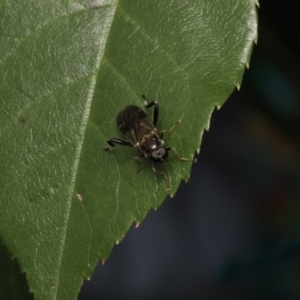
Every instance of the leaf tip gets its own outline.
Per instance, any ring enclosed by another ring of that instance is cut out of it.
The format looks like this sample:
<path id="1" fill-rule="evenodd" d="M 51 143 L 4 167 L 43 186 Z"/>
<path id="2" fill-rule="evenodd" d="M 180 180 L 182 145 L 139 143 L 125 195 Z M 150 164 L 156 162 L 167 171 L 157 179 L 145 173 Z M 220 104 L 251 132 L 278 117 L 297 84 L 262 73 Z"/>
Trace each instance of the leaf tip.
<path id="1" fill-rule="evenodd" d="M 140 222 L 137 222 L 135 226 L 135 228 L 138 228 L 140 226 Z"/>
<path id="2" fill-rule="evenodd" d="M 104 265 L 106 261 L 105 259 L 102 259 L 102 265 Z"/>

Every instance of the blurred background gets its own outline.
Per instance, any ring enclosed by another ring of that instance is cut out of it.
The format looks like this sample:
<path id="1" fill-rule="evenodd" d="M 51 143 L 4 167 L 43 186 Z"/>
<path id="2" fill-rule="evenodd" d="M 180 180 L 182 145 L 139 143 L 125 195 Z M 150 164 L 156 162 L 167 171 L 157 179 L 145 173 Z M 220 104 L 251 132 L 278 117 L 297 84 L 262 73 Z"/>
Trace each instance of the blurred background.
<path id="1" fill-rule="evenodd" d="M 198 162 L 194 164 L 190 182 L 182 184 L 175 198 L 166 200 L 157 211 L 151 211 L 138 229 L 132 228 L 121 243 L 113 249 L 112 253 L 105 265 L 99 264 L 91 280 L 83 285 L 78 300 L 111 299 L 151 299 L 163 297 L 197 299 L 300 299 L 300 155 L 299 148 L 300 132 L 299 19 L 298 1 L 260 0 L 259 16 L 259 39 L 239 92 L 235 91 L 221 109 L 213 114 L 210 131 L 205 133 Z"/>

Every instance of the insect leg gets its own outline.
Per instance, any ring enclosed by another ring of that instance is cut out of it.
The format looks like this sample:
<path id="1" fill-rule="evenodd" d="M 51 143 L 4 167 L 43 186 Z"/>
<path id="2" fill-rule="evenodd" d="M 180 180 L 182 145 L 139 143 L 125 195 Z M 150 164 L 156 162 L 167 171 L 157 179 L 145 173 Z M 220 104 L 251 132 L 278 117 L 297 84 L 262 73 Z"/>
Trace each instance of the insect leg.
<path id="1" fill-rule="evenodd" d="M 112 149 L 110 148 L 115 146 L 115 144 L 125 146 L 133 147 L 133 146 L 130 142 L 123 140 L 115 138 L 109 138 L 108 140 L 107 138 L 107 143 L 108 143 L 110 147 L 104 148 L 105 151 L 110 151 L 108 150 Z"/>
<path id="2" fill-rule="evenodd" d="M 177 120 L 175 124 L 167 131 L 164 132 L 171 133 L 177 126 L 178 125 L 180 124 L 181 120 Z"/>
<path id="3" fill-rule="evenodd" d="M 197 162 L 197 159 L 196 158 L 194 159 L 185 158 L 181 156 L 180 155 L 174 147 L 169 147 L 168 150 L 173 150 L 176 155 L 180 160 L 184 161 Z"/>
<path id="4" fill-rule="evenodd" d="M 164 133 L 170 133 L 176 128 L 179 123 L 180 125 L 181 120 L 177 120 L 175 124 L 168 130 L 165 130 L 160 133 L 160 138 L 163 139 Z"/>
<path id="5" fill-rule="evenodd" d="M 157 101 L 154 100 L 148 103 L 146 98 L 145 95 L 142 95 L 142 97 L 144 100 L 144 104 L 146 108 L 149 108 L 153 106 L 154 104 L 153 119 L 153 123 L 156 128 L 159 112 L 159 110 Z"/>
<path id="6" fill-rule="evenodd" d="M 139 165 L 139 167 L 135 173 L 135 175 L 136 175 L 140 172 L 142 165 L 138 160 L 138 159 L 145 157 L 143 153 L 138 156 L 134 158 L 135 162 Z"/>
<path id="7" fill-rule="evenodd" d="M 170 189 L 170 184 L 169 179 L 165 172 L 159 171 L 157 171 L 156 167 L 156 163 L 153 163 L 153 164 L 152 168 L 153 172 L 161 174 L 164 178 L 166 182 L 167 189 L 165 190 L 169 191 Z"/>

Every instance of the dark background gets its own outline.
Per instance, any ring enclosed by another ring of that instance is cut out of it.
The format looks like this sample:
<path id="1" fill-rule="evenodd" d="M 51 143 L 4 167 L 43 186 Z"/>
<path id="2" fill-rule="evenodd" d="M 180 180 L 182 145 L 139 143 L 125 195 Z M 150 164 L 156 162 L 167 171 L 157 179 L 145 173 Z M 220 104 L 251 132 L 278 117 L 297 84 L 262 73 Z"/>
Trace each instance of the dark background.
<path id="1" fill-rule="evenodd" d="M 213 114 L 210 131 L 205 133 L 198 162 L 194 164 L 190 182 L 182 184 L 175 198 L 166 200 L 157 211 L 151 211 L 138 229 L 131 228 L 120 245 L 114 247 L 111 255 L 105 265 L 99 264 L 91 281 L 84 283 L 78 300 L 111 299 L 151 299 L 163 297 L 197 299 L 300 299 L 300 169 L 299 142 L 300 136 L 299 65 L 299 16 L 298 1 L 260 0 L 259 16 L 259 38 L 250 63 L 250 70 L 246 71 L 240 92 L 235 91 L 222 108 Z"/>

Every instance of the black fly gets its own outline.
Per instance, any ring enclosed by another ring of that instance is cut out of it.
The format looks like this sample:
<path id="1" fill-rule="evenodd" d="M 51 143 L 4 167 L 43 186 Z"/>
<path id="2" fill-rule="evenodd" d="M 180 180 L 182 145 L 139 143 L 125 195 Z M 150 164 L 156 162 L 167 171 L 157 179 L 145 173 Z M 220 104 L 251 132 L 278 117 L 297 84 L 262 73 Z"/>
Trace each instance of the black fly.
<path id="1" fill-rule="evenodd" d="M 154 106 L 153 121 L 151 121 L 147 114 L 140 108 L 134 105 L 129 105 L 117 115 L 117 119 L 116 120 L 118 128 L 126 139 L 126 140 L 115 138 L 110 138 L 106 140 L 110 147 L 106 148 L 103 150 L 107 151 L 116 144 L 124 146 L 134 147 L 142 153 L 133 159 L 139 164 L 139 167 L 135 174 L 139 172 L 141 168 L 141 163 L 137 160 L 140 158 L 149 157 L 153 163 L 153 167 L 152 168 L 154 172 L 159 173 L 164 176 L 167 186 L 167 190 L 170 190 L 170 186 L 168 177 L 164 172 L 156 170 L 156 164 L 163 161 L 167 158 L 169 150 L 173 150 L 180 159 L 186 161 L 194 161 L 191 159 L 180 157 L 179 155 L 173 147 L 165 147 L 164 145 L 163 136 L 165 131 L 159 132 L 156 127 L 159 113 L 158 105 L 156 101 L 147 102 L 146 97 L 142 95 L 145 107 L 148 108 Z M 166 132 L 171 132 L 181 121 L 177 121 L 171 129 Z"/>

